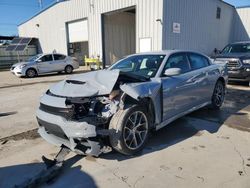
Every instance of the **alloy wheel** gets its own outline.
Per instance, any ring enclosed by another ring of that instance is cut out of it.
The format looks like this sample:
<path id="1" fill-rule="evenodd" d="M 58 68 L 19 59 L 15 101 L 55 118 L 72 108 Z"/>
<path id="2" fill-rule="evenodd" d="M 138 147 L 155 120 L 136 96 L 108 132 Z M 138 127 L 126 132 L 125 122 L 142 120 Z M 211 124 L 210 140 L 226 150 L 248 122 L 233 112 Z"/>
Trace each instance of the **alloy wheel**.
<path id="1" fill-rule="evenodd" d="M 225 91 L 224 92 L 224 87 L 222 83 L 218 83 L 216 86 L 214 94 L 214 101 L 216 106 L 221 106 L 224 101 Z"/>
<path id="2" fill-rule="evenodd" d="M 27 76 L 30 78 L 34 77 L 36 74 L 36 72 L 32 69 L 31 69 L 27 71 Z"/>
<path id="3" fill-rule="evenodd" d="M 146 116 L 143 112 L 139 111 L 136 111 L 130 115 L 124 127 L 123 136 L 124 142 L 127 147 L 132 150 L 135 150 L 139 148 L 145 142 L 148 132 L 148 121 Z"/>

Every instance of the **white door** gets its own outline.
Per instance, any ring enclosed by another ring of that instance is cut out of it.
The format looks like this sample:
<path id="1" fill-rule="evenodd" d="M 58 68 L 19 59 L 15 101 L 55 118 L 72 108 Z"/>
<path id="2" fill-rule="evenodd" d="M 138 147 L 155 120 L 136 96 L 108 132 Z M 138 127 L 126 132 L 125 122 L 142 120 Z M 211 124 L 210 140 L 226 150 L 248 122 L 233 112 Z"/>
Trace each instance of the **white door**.
<path id="1" fill-rule="evenodd" d="M 65 55 L 57 54 L 53 54 L 54 59 L 53 64 L 56 71 L 63 71 L 65 69 L 66 65 L 66 57 Z"/>
<path id="2" fill-rule="evenodd" d="M 53 59 L 52 55 L 45 55 L 41 57 L 40 57 L 37 64 L 39 74 L 40 73 L 46 73 L 55 71 L 55 69 L 53 63 Z"/>
<path id="3" fill-rule="evenodd" d="M 77 21 L 68 23 L 68 33 L 69 43 L 81 42 L 88 41 L 88 21 L 86 20 L 80 20 L 82 21 Z"/>

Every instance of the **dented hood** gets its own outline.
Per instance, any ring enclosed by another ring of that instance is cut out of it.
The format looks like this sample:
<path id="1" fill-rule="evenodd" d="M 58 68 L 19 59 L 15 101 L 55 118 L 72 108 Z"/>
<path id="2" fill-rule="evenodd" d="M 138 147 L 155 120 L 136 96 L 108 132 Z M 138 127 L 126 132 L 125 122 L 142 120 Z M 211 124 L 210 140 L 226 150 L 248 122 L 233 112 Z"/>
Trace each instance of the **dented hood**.
<path id="1" fill-rule="evenodd" d="M 100 70 L 98 71 L 90 72 L 78 75 L 75 75 L 67 79 L 56 84 L 50 88 L 50 92 L 56 95 L 68 97 L 87 97 L 110 94 L 113 88 L 114 87 L 119 76 L 120 71 L 118 70 Z"/>

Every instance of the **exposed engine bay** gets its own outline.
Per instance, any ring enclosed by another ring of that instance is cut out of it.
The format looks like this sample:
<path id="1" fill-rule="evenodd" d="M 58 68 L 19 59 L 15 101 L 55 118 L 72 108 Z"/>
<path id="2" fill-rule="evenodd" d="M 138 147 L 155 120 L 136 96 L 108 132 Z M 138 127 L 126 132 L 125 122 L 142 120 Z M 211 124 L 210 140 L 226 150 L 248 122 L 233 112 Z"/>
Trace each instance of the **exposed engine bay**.
<path id="1" fill-rule="evenodd" d="M 75 99 L 66 99 L 66 105 L 69 109 L 73 110 L 72 111 L 66 119 L 70 119 L 80 121 L 84 121 L 90 124 L 92 124 L 98 126 L 107 124 L 112 115 L 117 112 L 119 103 L 120 91 L 117 90 L 112 92 L 109 96 L 104 96 L 91 98 Z"/>

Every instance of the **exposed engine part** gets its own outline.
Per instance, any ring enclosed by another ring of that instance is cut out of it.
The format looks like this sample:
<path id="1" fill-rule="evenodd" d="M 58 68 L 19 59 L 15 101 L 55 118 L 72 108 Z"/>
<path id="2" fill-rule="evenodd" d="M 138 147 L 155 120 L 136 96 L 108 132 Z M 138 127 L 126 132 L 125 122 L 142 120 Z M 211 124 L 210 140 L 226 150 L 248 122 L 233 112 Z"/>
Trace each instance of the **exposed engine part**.
<path id="1" fill-rule="evenodd" d="M 111 100 L 115 99 L 119 94 L 120 96 L 121 91 L 120 93 L 120 90 L 114 90 L 110 93 L 109 98 Z"/>
<path id="2" fill-rule="evenodd" d="M 120 93 L 120 91 L 116 91 L 111 95 L 113 96 L 106 96 L 98 97 L 91 99 L 68 99 L 66 100 L 66 104 L 71 106 L 70 107 L 74 110 L 74 115 L 70 114 L 68 115 L 80 121 L 85 121 L 92 124 L 99 125 L 103 125 L 107 123 L 112 116 L 114 114 L 117 112 L 119 105 L 119 99 L 117 99 Z"/>
<path id="3" fill-rule="evenodd" d="M 106 104 L 102 110 L 101 114 L 103 115 L 101 116 L 107 119 L 113 116 L 113 113 L 114 115 L 117 111 L 119 106 L 119 101 L 115 100 L 110 100 L 106 98 L 105 97 L 104 101 Z"/>

